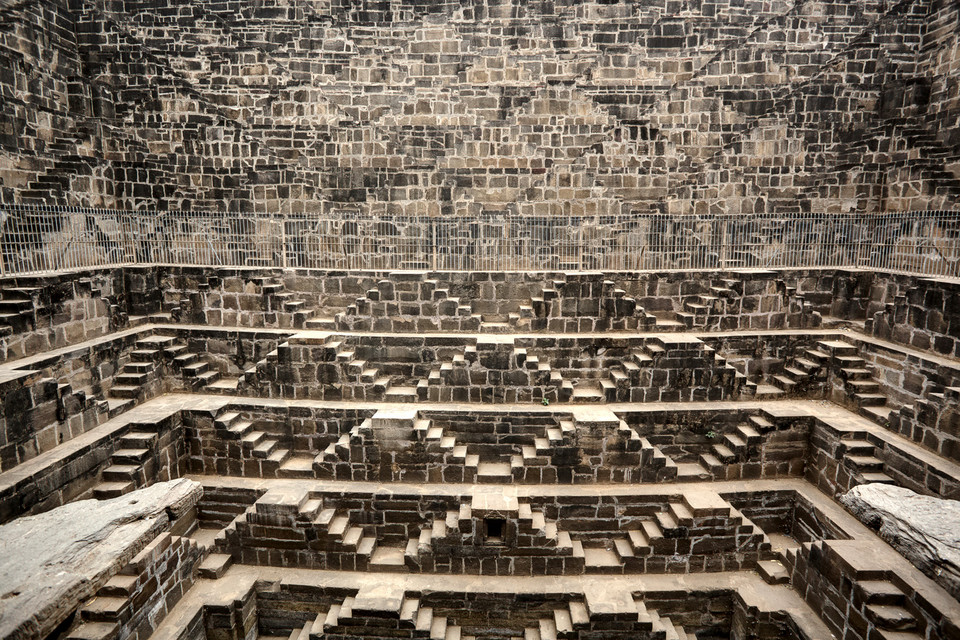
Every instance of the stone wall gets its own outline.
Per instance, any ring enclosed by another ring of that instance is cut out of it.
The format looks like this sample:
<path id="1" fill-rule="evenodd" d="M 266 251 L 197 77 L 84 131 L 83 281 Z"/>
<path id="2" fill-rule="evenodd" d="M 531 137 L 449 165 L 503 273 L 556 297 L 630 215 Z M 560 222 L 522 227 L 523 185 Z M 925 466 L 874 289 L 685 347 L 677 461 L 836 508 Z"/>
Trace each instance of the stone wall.
<path id="1" fill-rule="evenodd" d="M 676 17 L 668 2 L 645 3 L 393 3 L 383 8 L 289 0 L 273 5 L 102 0 L 80 6 L 49 1 L 11 4 L 0 15 L 4 39 L 4 119 L 2 197 L 4 201 L 86 204 L 122 209 L 269 210 L 428 214 L 514 210 L 523 215 L 657 211 L 665 213 L 912 210 L 955 207 L 960 181 L 943 167 L 957 161 L 955 74 L 957 12 L 949 3 L 915 0 L 896 2 L 709 3 L 691 6 L 689 16 Z"/>
<path id="2" fill-rule="evenodd" d="M 43 465 L 22 467 L 5 476 L 0 486 L 0 524 L 20 516 L 42 512 L 75 500 L 91 498 L 106 477 L 103 471 L 120 462 L 113 457 L 117 451 L 131 445 L 123 440 L 128 434 L 147 432 L 152 436 L 145 440 L 140 436 L 136 440 L 143 449 L 137 454 L 138 459 L 121 461 L 132 468 L 123 471 L 125 476 L 134 487 L 144 487 L 154 483 L 182 477 L 187 471 L 187 444 L 179 411 L 154 417 L 143 425 L 123 419 L 112 428 L 95 436 L 69 442 L 48 453 Z"/>
<path id="3" fill-rule="evenodd" d="M 924 55 L 920 58 L 918 67 L 924 70 L 924 74 L 929 80 L 929 85 L 920 81 L 920 95 L 928 91 L 928 101 L 918 101 L 917 108 L 922 111 L 926 121 L 945 144 L 956 145 L 959 133 L 954 125 L 960 115 L 960 96 L 957 91 L 958 81 L 955 71 L 960 60 L 960 43 L 956 26 L 960 20 L 957 7 L 954 3 L 940 1 L 932 3 L 923 38 Z M 956 172 L 956 165 L 947 168 Z"/>
<path id="4" fill-rule="evenodd" d="M 920 278 L 909 276 L 885 276 L 878 273 L 872 287 L 867 315 L 867 328 L 877 337 L 949 357 L 960 356 L 960 286 L 950 279 Z"/>
<path id="5" fill-rule="evenodd" d="M 116 269 L 40 277 L 3 278 L 1 298 L 3 309 L 0 325 L 0 360 L 12 360 L 70 346 L 83 341 L 99 337 L 123 327 L 127 322 L 125 288 L 122 269 Z"/>
<path id="6" fill-rule="evenodd" d="M 130 268 L 130 298 L 152 300 L 149 310 L 131 307 L 131 313 L 170 313 L 175 321 L 217 326 L 336 329 L 346 331 L 406 332 L 414 331 L 557 332 L 583 332 L 617 330 L 735 330 L 819 327 L 823 316 L 862 319 L 871 280 L 870 273 L 841 271 L 763 271 L 722 272 L 700 279 L 681 272 L 593 272 L 584 274 L 552 272 L 352 272 L 305 270 L 210 269 L 170 266 L 153 269 Z M 159 302 L 154 294 L 158 285 L 165 292 Z"/>

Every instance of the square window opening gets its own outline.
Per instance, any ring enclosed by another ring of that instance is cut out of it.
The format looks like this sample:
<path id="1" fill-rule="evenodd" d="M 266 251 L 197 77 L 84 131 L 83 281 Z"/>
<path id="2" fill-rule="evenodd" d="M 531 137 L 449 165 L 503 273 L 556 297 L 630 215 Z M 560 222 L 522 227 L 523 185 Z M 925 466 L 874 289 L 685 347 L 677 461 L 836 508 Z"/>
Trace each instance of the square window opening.
<path id="1" fill-rule="evenodd" d="M 503 544 L 504 533 L 505 529 L 505 520 L 498 518 L 488 518 L 484 520 L 485 533 L 485 537 L 488 544 Z"/>

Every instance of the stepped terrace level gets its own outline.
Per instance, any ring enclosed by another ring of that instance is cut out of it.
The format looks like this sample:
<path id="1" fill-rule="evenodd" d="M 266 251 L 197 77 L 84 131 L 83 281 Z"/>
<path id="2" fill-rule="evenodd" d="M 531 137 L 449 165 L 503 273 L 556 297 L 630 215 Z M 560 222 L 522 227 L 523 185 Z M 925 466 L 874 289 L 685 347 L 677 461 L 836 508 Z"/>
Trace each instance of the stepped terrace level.
<path id="1" fill-rule="evenodd" d="M 0 540 L 7 551 L 1 559 L 0 636 L 57 640 L 321 638 L 733 639 L 956 640 L 960 635 L 960 576 L 951 562 L 960 498 L 960 281 L 955 276 L 960 217 L 945 213 L 837 218 L 682 219 L 651 229 L 639 217 L 632 233 L 598 223 L 596 236 L 642 243 L 642 259 L 669 262 L 669 270 L 595 268 L 616 257 L 609 244 L 500 225 L 498 238 L 537 243 L 558 262 L 575 255 L 584 268 L 507 271 L 481 268 L 483 261 L 520 259 L 519 246 L 482 232 L 456 253 L 471 270 L 436 269 L 435 225 L 368 236 L 384 219 L 353 227 L 318 218 L 341 251 L 324 253 L 286 217 L 133 214 L 10 207 L 7 230 L 0 290 Z M 321 260 L 411 260 L 419 268 L 338 269 L 295 266 L 303 256 Z M 753 243 L 731 246 L 728 240 L 753 223 Z M 450 229 L 498 223 L 489 219 L 446 223 Z M 669 229 L 687 244 L 653 242 Z"/>

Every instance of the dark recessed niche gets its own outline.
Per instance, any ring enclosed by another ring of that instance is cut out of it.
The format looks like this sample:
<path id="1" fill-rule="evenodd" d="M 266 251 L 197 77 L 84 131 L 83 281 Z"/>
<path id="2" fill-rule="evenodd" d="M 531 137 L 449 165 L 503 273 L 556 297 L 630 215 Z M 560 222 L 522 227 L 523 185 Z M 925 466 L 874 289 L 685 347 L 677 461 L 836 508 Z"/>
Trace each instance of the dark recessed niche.
<path id="1" fill-rule="evenodd" d="M 504 533 L 505 529 L 505 520 L 500 518 L 488 518 L 484 520 L 485 539 L 488 544 L 503 544 Z"/>

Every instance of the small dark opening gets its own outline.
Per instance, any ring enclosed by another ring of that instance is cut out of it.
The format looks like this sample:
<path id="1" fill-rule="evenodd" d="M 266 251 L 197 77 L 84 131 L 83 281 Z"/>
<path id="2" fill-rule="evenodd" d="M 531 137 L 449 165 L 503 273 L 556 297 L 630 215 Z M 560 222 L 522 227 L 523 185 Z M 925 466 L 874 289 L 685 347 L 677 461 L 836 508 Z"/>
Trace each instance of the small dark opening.
<path id="1" fill-rule="evenodd" d="M 491 518 L 485 520 L 486 539 L 488 543 L 495 544 L 499 544 L 503 542 L 505 523 L 504 519 Z"/>

